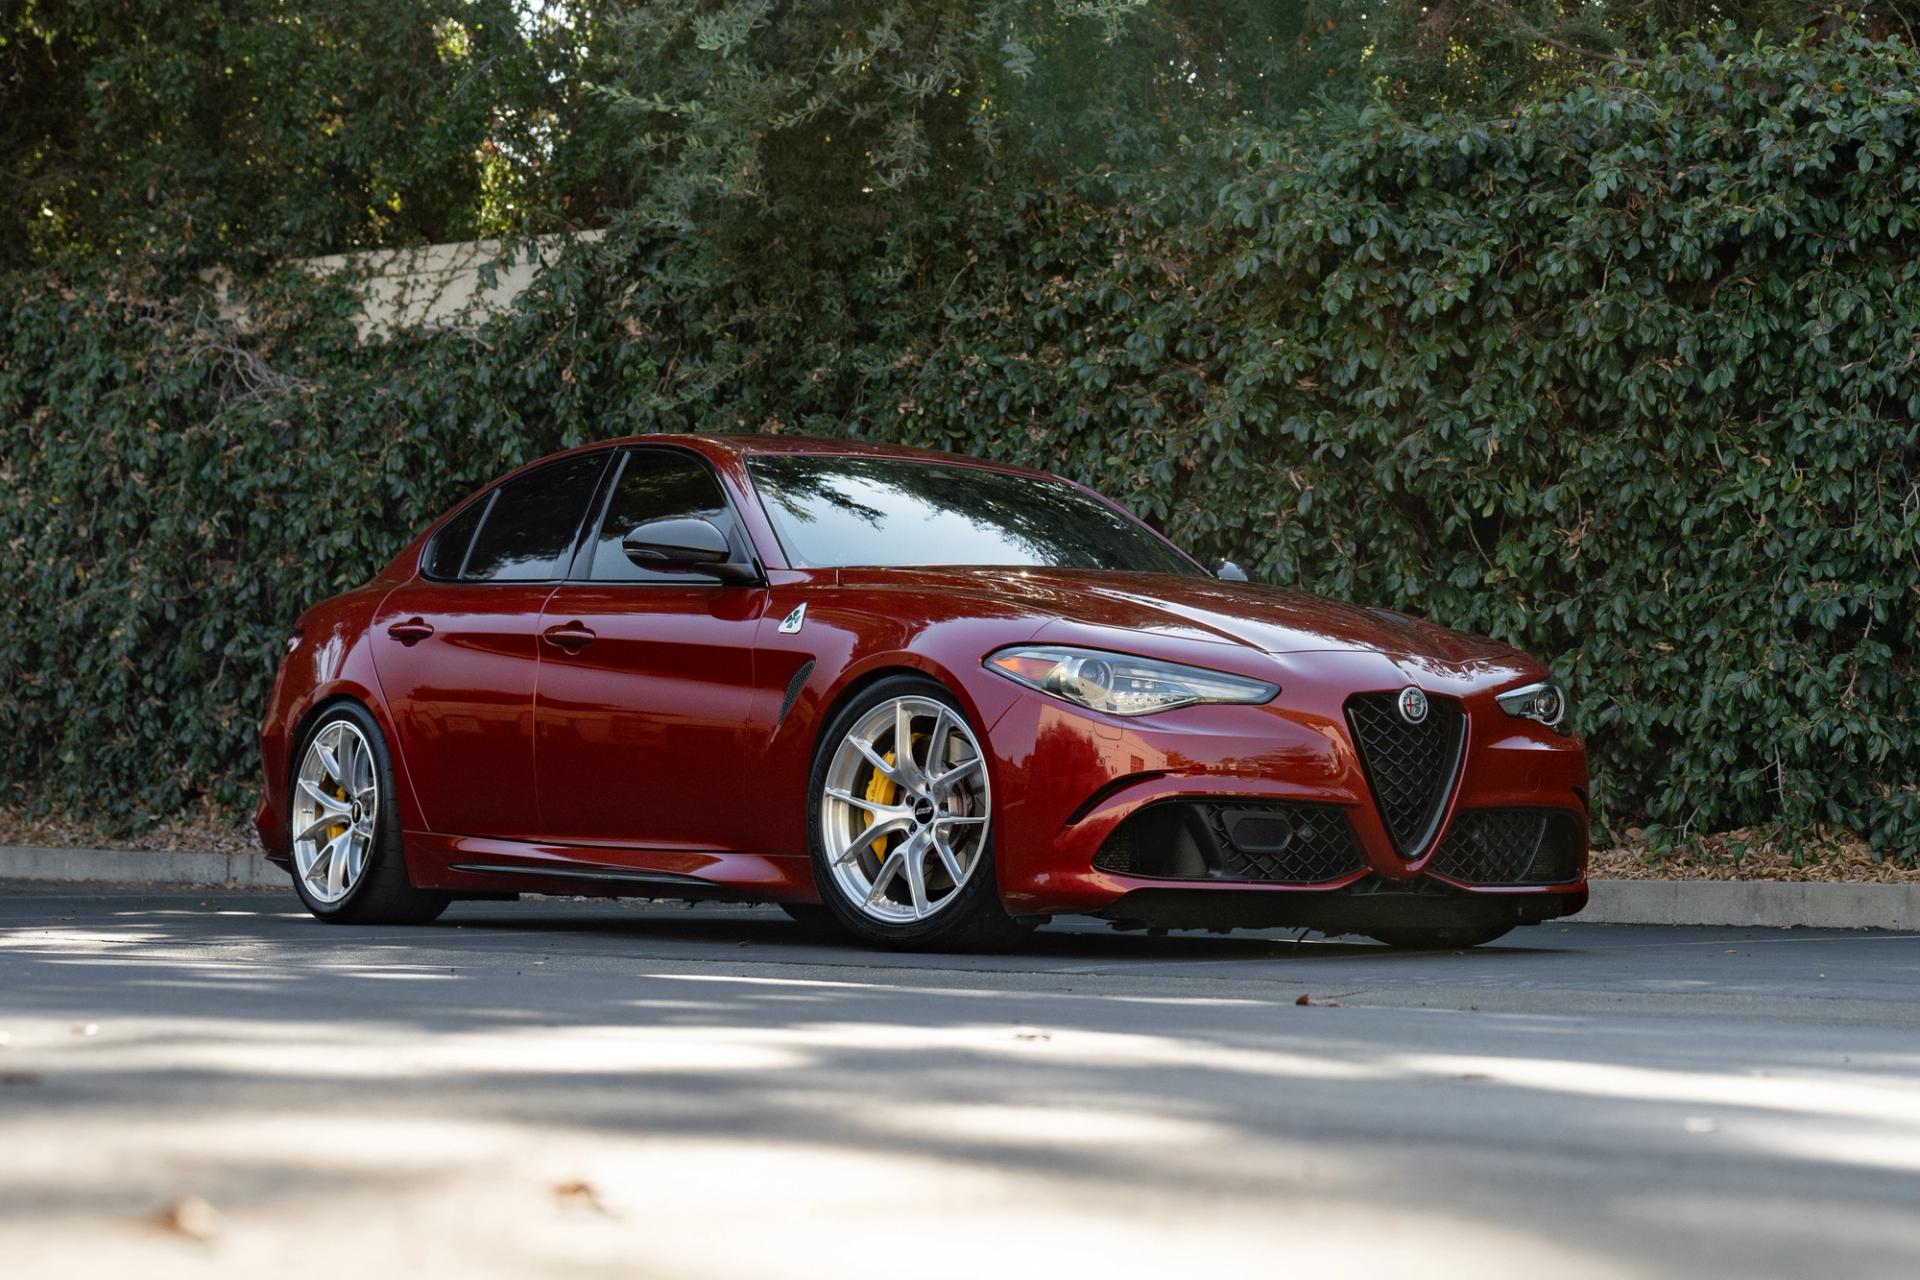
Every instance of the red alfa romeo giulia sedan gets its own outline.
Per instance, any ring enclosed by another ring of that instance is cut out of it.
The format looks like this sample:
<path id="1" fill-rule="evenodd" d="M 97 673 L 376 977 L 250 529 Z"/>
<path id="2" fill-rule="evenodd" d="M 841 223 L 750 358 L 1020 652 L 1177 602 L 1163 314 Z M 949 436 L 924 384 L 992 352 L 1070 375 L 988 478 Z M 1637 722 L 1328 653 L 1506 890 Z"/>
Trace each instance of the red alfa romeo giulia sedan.
<path id="1" fill-rule="evenodd" d="M 355 923 L 428 921 L 454 899 L 535 892 L 760 899 L 873 944 L 944 949 L 1003 945 L 1057 913 L 1150 928 L 1302 927 L 1410 946 L 1470 946 L 1585 905 L 1586 754 L 1543 664 L 1504 646 L 1401 615 L 1217 577 L 1113 502 L 1056 476 L 941 454 L 836 441 L 655 436 L 587 446 L 523 467 L 466 500 L 419 536 L 368 584 L 310 608 L 289 637 L 261 734 L 266 785 L 257 830 L 316 917 Z"/>

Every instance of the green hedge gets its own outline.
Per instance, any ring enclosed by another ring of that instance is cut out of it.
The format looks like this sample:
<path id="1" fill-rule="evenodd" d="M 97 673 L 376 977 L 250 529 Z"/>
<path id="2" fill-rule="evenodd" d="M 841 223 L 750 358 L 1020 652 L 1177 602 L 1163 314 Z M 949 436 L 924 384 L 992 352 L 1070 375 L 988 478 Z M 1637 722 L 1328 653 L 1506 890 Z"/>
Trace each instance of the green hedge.
<path id="1" fill-rule="evenodd" d="M 1770 823 L 1792 838 L 1838 823 L 1904 860 L 1920 857 L 1920 337 L 1920 60 L 1908 47 L 1845 36 L 1819 45 L 1692 43 L 1501 119 L 1408 119 L 1378 110 L 1338 126 L 1224 133 L 1154 172 L 1035 181 L 984 165 L 965 193 L 934 202 L 905 191 L 845 220 L 798 226 L 774 205 L 721 205 L 694 231 L 634 220 L 568 257 L 516 311 L 477 329 L 355 344 L 340 294 L 283 278 L 260 284 L 244 334 L 136 279 L 14 279 L 0 327 L 0 531 L 15 564 L 14 606 L 0 618 L 0 690 L 14 724 L 0 739 L 0 776 L 22 801 L 77 805 L 136 824 L 206 793 L 237 802 L 250 784 L 252 730 L 285 626 L 308 601 L 362 578 L 436 509 L 504 466 L 575 440 L 643 430 L 802 430 L 925 443 L 1046 466 L 1098 484 L 1204 555 L 1233 554 L 1261 577 L 1412 610 L 1540 652 L 1572 687 L 1605 821 L 1685 835 Z"/>

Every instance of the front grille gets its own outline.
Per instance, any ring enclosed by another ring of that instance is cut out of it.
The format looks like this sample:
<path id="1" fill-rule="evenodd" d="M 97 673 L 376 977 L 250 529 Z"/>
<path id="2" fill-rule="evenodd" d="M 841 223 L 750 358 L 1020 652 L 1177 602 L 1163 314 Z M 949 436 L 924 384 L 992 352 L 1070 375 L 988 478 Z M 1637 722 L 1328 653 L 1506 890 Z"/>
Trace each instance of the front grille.
<path id="1" fill-rule="evenodd" d="M 1345 811 L 1333 806 L 1276 802 L 1171 801 L 1149 806 L 1118 825 L 1094 859 L 1094 867 L 1118 874 L 1167 879 L 1197 879 L 1251 883 L 1315 884 L 1336 880 L 1366 868 L 1364 854 Z"/>
<path id="2" fill-rule="evenodd" d="M 1579 819 L 1565 809 L 1506 808 L 1462 810 L 1457 814 L 1451 829 L 1427 869 L 1467 884 L 1562 884 L 1579 878 L 1584 843 Z"/>
<path id="3" fill-rule="evenodd" d="M 1465 725 L 1460 705 L 1454 699 L 1430 696 L 1428 715 L 1418 724 L 1408 724 L 1398 712 L 1398 693 L 1357 694 L 1346 702 L 1347 716 L 1378 811 L 1401 857 L 1411 859 L 1423 852 L 1434 835 L 1458 770 Z"/>

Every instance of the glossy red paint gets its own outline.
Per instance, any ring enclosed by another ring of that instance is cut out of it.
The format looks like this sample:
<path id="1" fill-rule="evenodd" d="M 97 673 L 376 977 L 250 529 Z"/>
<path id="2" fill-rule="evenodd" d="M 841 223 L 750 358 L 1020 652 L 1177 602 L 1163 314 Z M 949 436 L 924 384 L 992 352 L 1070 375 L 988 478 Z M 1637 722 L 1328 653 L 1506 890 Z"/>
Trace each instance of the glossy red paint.
<path id="1" fill-rule="evenodd" d="M 745 471 L 748 455 L 775 452 L 955 458 L 920 451 L 776 437 L 643 437 L 588 448 L 676 448 L 710 464 L 765 570 L 762 584 L 436 583 L 419 571 L 435 523 L 365 586 L 315 606 L 302 617 L 274 685 L 261 734 L 265 790 L 256 825 L 270 854 L 288 859 L 287 792 L 302 728 L 330 700 L 353 697 L 371 709 L 392 749 L 410 875 L 417 886 L 480 894 L 532 890 L 816 901 L 805 824 L 809 769 L 825 722 L 862 683 L 904 669 L 937 678 L 957 697 L 985 746 L 995 802 L 995 863 L 1003 902 L 1017 915 L 1108 911 L 1135 890 L 1232 896 L 1341 894 L 1364 880 L 1388 887 L 1443 882 L 1427 865 L 1461 810 L 1508 806 L 1565 809 L 1585 828 L 1586 761 L 1580 740 L 1504 713 L 1494 694 L 1547 677 L 1543 665 L 1504 646 L 1391 613 L 1209 578 L 1046 569 L 817 569 L 789 563 Z M 1176 797 L 1293 799 L 1345 809 L 1366 855 L 1366 869 L 1322 885 L 1149 880 L 1096 870 L 1093 858 L 1118 825 L 1150 803 Z M 1350 695 L 1411 685 L 1459 701 L 1466 717 L 1464 758 L 1439 836 L 1420 859 L 1401 860 L 1381 823 L 1342 709 Z M 982 665 L 991 651 L 1036 639 L 1161 658 L 1276 682 L 1282 693 L 1268 705 L 1199 705 L 1132 719 L 1103 715 L 1017 684 Z M 1541 917 L 1576 911 L 1586 900 L 1583 834 L 1580 880 L 1547 886 L 1453 886 L 1465 895 L 1534 897 Z M 804 628 L 783 635 L 778 622 L 804 603 Z"/>

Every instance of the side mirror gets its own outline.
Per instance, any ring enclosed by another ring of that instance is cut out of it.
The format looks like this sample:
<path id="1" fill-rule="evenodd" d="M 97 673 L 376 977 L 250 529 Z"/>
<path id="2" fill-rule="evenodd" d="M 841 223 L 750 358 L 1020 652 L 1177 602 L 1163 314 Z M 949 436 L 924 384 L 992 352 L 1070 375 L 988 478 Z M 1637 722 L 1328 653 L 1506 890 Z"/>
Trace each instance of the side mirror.
<path id="1" fill-rule="evenodd" d="M 1249 578 L 1245 571 L 1232 560 L 1222 560 L 1214 568 L 1214 574 L 1219 580 L 1237 582 L 1248 582 Z"/>
<path id="2" fill-rule="evenodd" d="M 622 548 L 628 558 L 641 567 L 658 571 L 695 571 L 707 573 L 727 582 L 755 581 L 758 575 L 750 565 L 733 562 L 727 537 L 712 522 L 702 518 L 666 518 L 647 522 L 635 527 L 622 539 Z"/>

